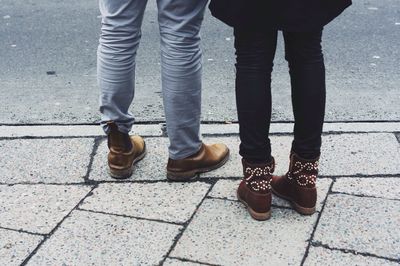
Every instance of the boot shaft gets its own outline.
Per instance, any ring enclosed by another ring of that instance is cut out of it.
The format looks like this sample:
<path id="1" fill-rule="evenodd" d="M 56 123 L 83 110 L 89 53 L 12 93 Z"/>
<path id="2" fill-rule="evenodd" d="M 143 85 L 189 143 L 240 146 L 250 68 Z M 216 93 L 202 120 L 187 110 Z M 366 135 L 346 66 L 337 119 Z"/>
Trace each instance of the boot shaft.
<path id="1" fill-rule="evenodd" d="M 316 180 L 318 175 L 319 158 L 311 159 L 304 159 L 299 156 L 292 151 L 290 158 L 290 162 L 289 169 L 286 175 L 286 177 L 297 185 L 301 187 L 308 188 L 315 188 L 316 184 Z"/>
<path id="2" fill-rule="evenodd" d="M 109 149 L 114 151 L 117 152 L 127 152 L 131 150 L 132 150 L 132 143 L 129 134 L 120 132 L 118 129 L 117 125 L 113 122 L 109 122 L 108 125 L 110 130 L 108 136 L 108 145 Z"/>

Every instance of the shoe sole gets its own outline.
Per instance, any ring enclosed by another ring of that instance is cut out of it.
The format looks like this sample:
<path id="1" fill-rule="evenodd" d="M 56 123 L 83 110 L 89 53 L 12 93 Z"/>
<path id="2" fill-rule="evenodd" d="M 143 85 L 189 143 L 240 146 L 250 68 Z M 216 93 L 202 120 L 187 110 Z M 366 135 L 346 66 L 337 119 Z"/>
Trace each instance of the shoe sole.
<path id="1" fill-rule="evenodd" d="M 294 210 L 303 215 L 311 215 L 315 213 L 316 211 L 316 207 L 309 208 L 301 206 L 294 201 L 289 197 L 284 196 L 277 192 L 272 188 L 271 189 L 272 193 L 278 197 L 287 201 L 290 203 Z"/>
<path id="2" fill-rule="evenodd" d="M 215 165 L 208 167 L 195 169 L 190 171 L 182 172 L 176 172 L 168 171 L 167 169 L 167 178 L 169 181 L 178 182 L 182 182 L 189 181 L 193 179 L 199 174 L 209 172 L 219 168 L 223 166 L 229 159 L 230 155 L 230 151 L 228 149 L 228 154 L 224 157 L 222 161 Z"/>
<path id="3" fill-rule="evenodd" d="M 119 170 L 112 170 L 110 167 L 108 172 L 110 176 L 115 179 L 126 179 L 132 176 L 135 164 L 142 160 L 146 155 L 147 153 L 146 144 L 144 144 L 144 150 L 139 156 L 134 159 L 130 168 L 129 169 Z"/>
<path id="4" fill-rule="evenodd" d="M 246 206 L 248 212 L 252 218 L 258 221 L 265 221 L 270 219 L 271 217 L 271 210 L 267 212 L 261 213 L 255 211 L 242 199 L 241 198 L 237 192 L 237 198 L 240 202 Z"/>

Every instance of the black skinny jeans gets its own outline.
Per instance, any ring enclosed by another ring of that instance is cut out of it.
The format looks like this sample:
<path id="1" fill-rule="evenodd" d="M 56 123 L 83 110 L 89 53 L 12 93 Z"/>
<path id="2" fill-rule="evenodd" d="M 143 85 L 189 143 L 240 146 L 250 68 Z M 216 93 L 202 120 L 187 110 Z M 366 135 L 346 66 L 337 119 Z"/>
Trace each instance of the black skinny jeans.
<path id="1" fill-rule="evenodd" d="M 241 156 L 250 162 L 271 161 L 271 147 L 269 137 L 269 132 L 271 116 L 271 76 L 276 48 L 278 31 L 252 31 L 235 29 L 235 45 L 237 58 L 236 69 L 236 97 L 241 140 L 240 151 Z M 320 156 L 321 138 L 325 109 L 326 88 L 325 83 L 325 68 L 321 45 L 322 30 L 315 32 L 283 32 L 285 44 L 285 57 L 288 62 L 290 71 L 292 103 L 295 121 L 294 130 L 294 140 L 292 144 L 292 151 L 306 159 L 313 159 Z"/>

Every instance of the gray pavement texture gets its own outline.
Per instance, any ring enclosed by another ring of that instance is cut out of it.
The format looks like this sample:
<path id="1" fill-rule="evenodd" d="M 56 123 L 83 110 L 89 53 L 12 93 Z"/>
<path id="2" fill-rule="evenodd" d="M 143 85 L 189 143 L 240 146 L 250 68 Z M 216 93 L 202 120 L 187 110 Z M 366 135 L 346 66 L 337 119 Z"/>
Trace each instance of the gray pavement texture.
<path id="1" fill-rule="evenodd" d="M 152 133 L 145 139 L 148 146 L 148 156 L 136 166 L 133 177 L 123 181 L 115 180 L 108 176 L 106 166 L 107 147 L 105 137 L 88 137 L 86 129 L 79 131 L 82 137 L 40 137 L 42 129 L 28 129 L 35 137 L 18 137 L 12 132 L 0 141 L 2 148 L 0 160 L 3 171 L 0 177 L 0 265 L 211 265 L 398 265 L 400 261 L 400 189 L 400 142 L 395 136 L 396 132 L 389 132 L 382 126 L 383 132 L 337 132 L 324 134 L 321 164 L 321 175 L 317 183 L 318 190 L 317 213 L 311 216 L 302 216 L 296 213 L 287 202 L 273 197 L 272 217 L 269 221 L 258 222 L 251 219 L 243 205 L 236 199 L 235 192 L 241 178 L 241 163 L 238 153 L 239 137 L 231 132 L 222 136 L 216 124 L 214 129 L 209 125 L 205 142 L 224 142 L 231 148 L 231 158 L 225 166 L 215 171 L 199 175 L 197 179 L 186 184 L 166 182 L 165 174 L 168 139 L 160 135 L 153 125 L 142 125 L 140 131 Z M 276 134 L 271 136 L 274 154 L 278 164 L 276 174 L 282 174 L 287 170 L 290 145 L 292 137 L 288 134 Z M 49 128 L 49 132 L 58 133 L 59 127 Z"/>
<path id="2" fill-rule="evenodd" d="M 98 89 L 96 83 L 96 50 L 98 42 L 100 23 L 97 1 L 72 0 L 68 1 L 32 0 L 22 1 L 2 0 L 0 12 L 0 82 L 2 89 L 0 93 L 0 124 L 45 123 L 93 123 L 99 120 L 98 109 Z M 327 121 L 382 120 L 400 120 L 400 110 L 397 105 L 400 99 L 398 63 L 400 59 L 398 44 L 400 37 L 399 0 L 357 0 L 341 17 L 326 27 L 323 43 L 326 56 L 328 90 L 327 105 Z M 216 20 L 208 12 L 202 29 L 204 57 L 203 121 L 237 121 L 234 96 L 234 58 L 232 30 Z M 132 108 L 138 122 L 164 121 L 161 94 L 159 56 L 159 42 L 156 7 L 156 1 L 149 1 L 143 24 L 143 36 L 137 59 L 137 84 L 136 97 Z M 287 64 L 284 60 L 282 38 L 280 38 L 273 77 L 273 120 L 278 121 L 293 120 L 290 101 L 290 90 Z"/>

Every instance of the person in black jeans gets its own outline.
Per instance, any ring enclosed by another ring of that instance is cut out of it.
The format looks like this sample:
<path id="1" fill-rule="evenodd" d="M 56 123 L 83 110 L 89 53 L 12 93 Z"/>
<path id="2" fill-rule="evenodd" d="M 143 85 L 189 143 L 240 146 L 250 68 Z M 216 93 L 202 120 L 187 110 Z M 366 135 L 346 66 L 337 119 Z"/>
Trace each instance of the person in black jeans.
<path id="1" fill-rule="evenodd" d="M 236 96 L 240 134 L 240 153 L 242 160 L 244 177 L 237 191 L 237 197 L 246 207 L 253 218 L 259 220 L 268 220 L 271 215 L 272 192 L 277 196 L 289 201 L 297 212 L 304 215 L 312 215 L 315 211 L 317 194 L 316 183 L 321 145 L 321 137 L 325 111 L 325 101 L 326 93 L 324 60 L 321 44 L 323 27 L 338 15 L 351 4 L 351 0 L 283 0 L 279 1 L 259 0 L 212 0 L 210 6 L 213 15 L 234 28 L 236 56 Z M 295 121 L 294 130 L 294 138 L 291 149 L 289 171 L 283 176 L 273 176 L 275 161 L 271 154 L 271 145 L 268 137 L 271 117 L 271 76 L 276 48 L 278 30 L 283 32 L 285 47 L 285 57 L 289 65 L 292 95 L 292 103 Z"/>
<path id="2" fill-rule="evenodd" d="M 269 136 L 269 132 L 271 116 L 271 76 L 277 43 L 278 30 L 253 30 L 235 29 L 235 46 L 237 58 L 236 69 L 236 97 L 241 140 L 240 149 L 240 154 L 243 158 L 245 177 L 238 190 L 238 198 L 247 205 L 250 213 L 255 219 L 264 220 L 270 217 L 271 188 L 276 195 L 292 202 L 296 210 L 302 214 L 311 214 L 315 212 L 316 194 L 315 185 L 321 146 L 321 137 L 324 118 L 326 89 L 325 82 L 325 65 L 321 46 L 322 28 L 308 32 L 283 32 L 285 44 L 285 57 L 289 64 L 292 95 L 292 103 L 295 121 L 294 130 L 294 137 L 291 153 L 291 163 L 288 173 L 281 177 L 272 177 L 274 166 L 274 160 L 271 154 L 271 146 Z M 295 178 L 290 177 L 296 175 L 292 172 L 298 172 Z"/>
<path id="3" fill-rule="evenodd" d="M 240 151 L 241 156 L 251 163 L 268 162 L 272 160 L 270 142 L 268 136 L 271 117 L 271 76 L 277 43 L 277 30 L 261 31 L 254 31 L 235 29 L 235 45 L 237 58 L 236 69 L 236 97 L 241 140 Z M 305 159 L 315 159 L 320 155 L 321 137 L 325 108 L 325 68 L 321 45 L 322 29 L 311 32 L 284 32 L 285 50 L 285 57 L 289 64 L 292 92 L 292 101 L 295 120 L 294 133 L 294 139 L 292 147 L 293 152 Z"/>

